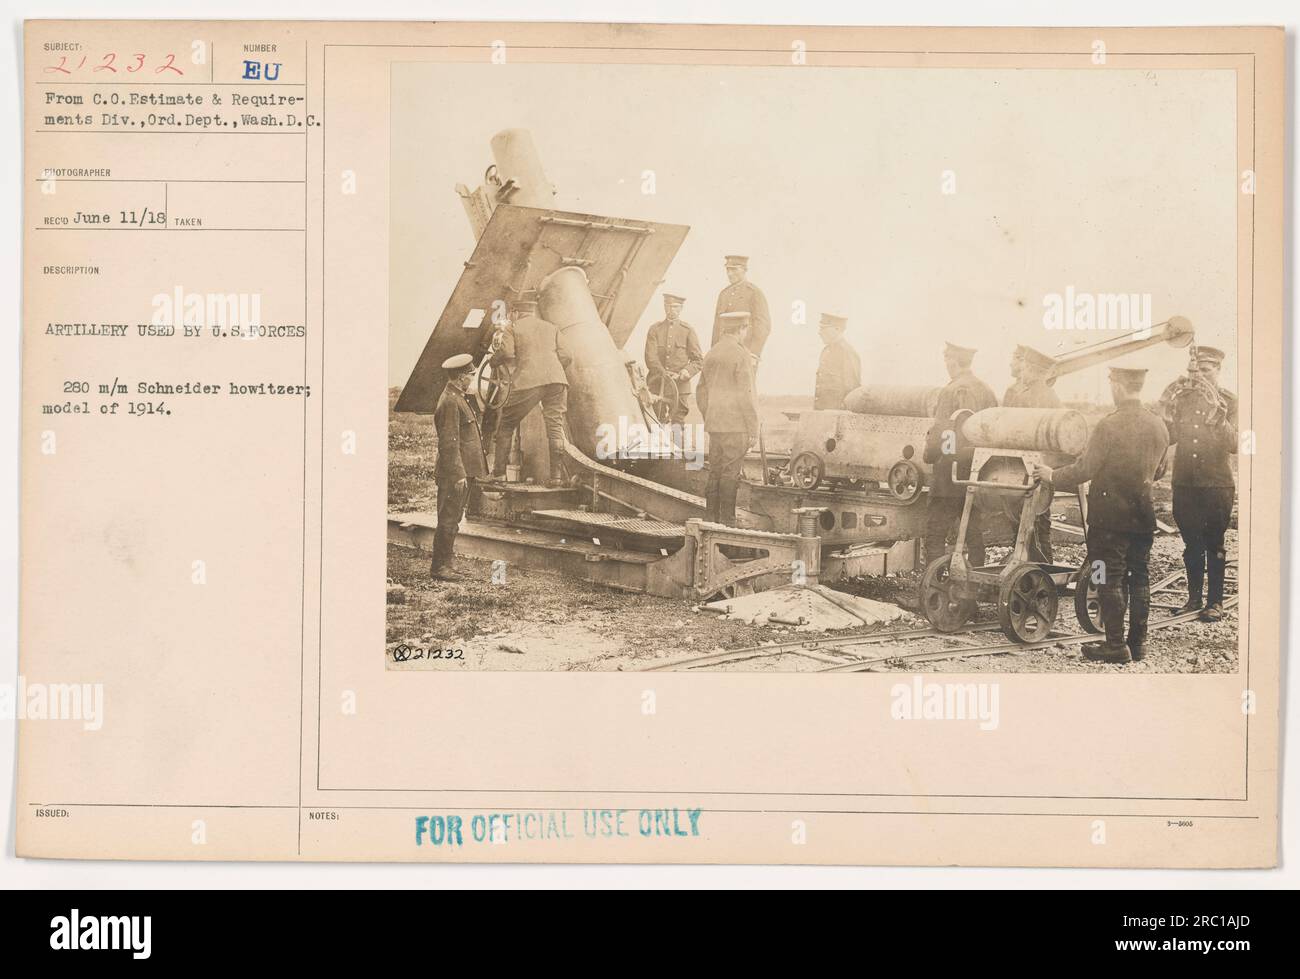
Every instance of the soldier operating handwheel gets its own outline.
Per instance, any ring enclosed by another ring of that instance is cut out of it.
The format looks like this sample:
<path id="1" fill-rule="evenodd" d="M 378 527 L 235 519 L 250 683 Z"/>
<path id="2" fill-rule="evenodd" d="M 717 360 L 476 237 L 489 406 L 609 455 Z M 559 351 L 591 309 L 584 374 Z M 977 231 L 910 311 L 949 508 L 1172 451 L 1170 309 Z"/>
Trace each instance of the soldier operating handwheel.
<path id="1" fill-rule="evenodd" d="M 659 421 L 679 425 L 685 420 L 689 407 L 688 400 L 691 393 L 691 381 L 701 371 L 704 358 L 695 330 L 679 316 L 686 299 L 677 295 L 665 293 L 663 297 L 665 318 L 651 326 L 646 338 L 645 357 L 648 385 L 655 399 L 654 411 Z"/>
<path id="2" fill-rule="evenodd" d="M 502 407 L 508 400 L 511 388 L 510 370 L 505 365 L 493 365 L 490 357 L 483 359 L 474 373 L 472 389 L 480 402 L 485 409 L 494 409 Z"/>

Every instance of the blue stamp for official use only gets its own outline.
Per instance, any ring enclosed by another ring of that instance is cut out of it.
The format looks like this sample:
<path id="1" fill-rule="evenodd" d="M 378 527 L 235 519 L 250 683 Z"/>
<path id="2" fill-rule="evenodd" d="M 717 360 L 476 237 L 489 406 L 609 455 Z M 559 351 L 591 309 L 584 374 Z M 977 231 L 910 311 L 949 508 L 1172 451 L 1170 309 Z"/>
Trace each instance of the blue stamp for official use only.
<path id="1" fill-rule="evenodd" d="M 476 813 L 468 816 L 456 814 L 417 816 L 415 820 L 415 842 L 417 846 L 460 847 L 472 844 L 501 844 L 585 837 L 591 839 L 700 837 L 701 808 L 673 808 L 664 809 L 598 809 Z"/>

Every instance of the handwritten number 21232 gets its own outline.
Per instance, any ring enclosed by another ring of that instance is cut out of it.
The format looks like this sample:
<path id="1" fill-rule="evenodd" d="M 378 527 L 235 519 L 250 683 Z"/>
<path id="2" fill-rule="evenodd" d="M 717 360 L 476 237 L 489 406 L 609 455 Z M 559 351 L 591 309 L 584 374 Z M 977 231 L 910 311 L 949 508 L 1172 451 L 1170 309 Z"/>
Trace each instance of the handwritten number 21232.
<path id="1" fill-rule="evenodd" d="M 145 68 L 148 60 L 146 54 L 138 53 L 130 55 L 120 69 L 117 64 L 117 52 L 109 52 L 102 56 L 99 63 L 91 67 L 92 73 L 105 72 L 116 74 L 121 70 L 133 75 Z M 75 67 L 68 64 L 68 56 L 64 55 L 59 57 L 59 64 L 44 67 L 45 73 L 59 73 L 70 75 L 79 71 L 87 65 L 88 57 L 83 55 Z M 161 63 L 153 67 L 153 74 L 159 74 L 170 71 L 179 76 L 184 74 L 183 70 L 175 65 L 175 54 L 169 53 L 163 58 Z"/>

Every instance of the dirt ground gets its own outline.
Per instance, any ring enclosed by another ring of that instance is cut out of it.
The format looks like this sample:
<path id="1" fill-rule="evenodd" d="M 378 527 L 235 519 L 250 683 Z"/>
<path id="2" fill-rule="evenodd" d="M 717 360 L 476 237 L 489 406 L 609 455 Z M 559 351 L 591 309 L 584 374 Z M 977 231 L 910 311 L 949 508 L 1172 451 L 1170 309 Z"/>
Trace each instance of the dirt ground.
<path id="1" fill-rule="evenodd" d="M 457 567 L 466 577 L 455 583 L 432 582 L 428 576 L 429 554 L 390 543 L 388 551 L 389 595 L 386 654 L 391 669 L 641 671 L 649 666 L 721 651 L 807 638 L 805 634 L 783 626 L 756 626 L 697 611 L 694 603 L 635 594 L 538 571 L 508 568 L 504 581 L 493 582 L 490 562 L 457 558 Z M 1233 608 L 1219 624 L 1192 623 L 1151 632 L 1144 662 L 1120 668 L 1083 660 L 1079 646 L 1059 646 L 1013 654 L 880 666 L 911 672 L 1079 672 L 1227 673 L 1237 671 L 1238 617 Z M 436 447 L 430 415 L 390 415 L 389 512 L 433 510 L 437 501 L 432 469 Z M 825 583 L 849 593 L 899 605 L 910 613 L 879 630 L 888 631 L 927 627 L 925 620 L 913 614 L 918 574 L 904 574 Z M 734 671 L 812 672 L 826 668 L 820 660 L 794 654 L 750 658 L 710 669 Z M 1182 567 L 1180 536 L 1158 535 L 1150 558 L 1153 583 Z M 781 412 L 801 405 L 765 405 L 764 416 L 774 429 L 775 452 L 785 438 Z M 1068 596 L 1062 596 L 1056 629 L 1064 633 L 1079 632 Z M 1057 563 L 1075 565 L 1083 562 L 1083 544 L 1057 543 Z M 1168 484 L 1158 487 L 1157 504 L 1160 518 L 1170 524 Z M 976 622 L 997 621 L 992 606 L 981 606 Z M 1236 530 L 1229 532 L 1228 551 L 1236 554 Z M 996 630 L 981 637 L 989 643 L 1002 641 Z M 1153 609 L 1153 620 L 1169 612 Z"/>

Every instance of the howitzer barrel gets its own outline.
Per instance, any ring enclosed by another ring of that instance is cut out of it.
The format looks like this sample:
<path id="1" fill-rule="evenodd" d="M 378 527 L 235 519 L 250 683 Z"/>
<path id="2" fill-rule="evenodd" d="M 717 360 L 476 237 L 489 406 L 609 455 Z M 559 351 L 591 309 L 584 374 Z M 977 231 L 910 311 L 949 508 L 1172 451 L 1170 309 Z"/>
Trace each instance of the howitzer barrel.
<path id="1" fill-rule="evenodd" d="M 856 388 L 845 397 L 844 408 L 858 413 L 894 416 L 933 417 L 941 388 L 928 386 L 880 385 L 868 385 Z"/>
<path id="2" fill-rule="evenodd" d="M 506 203 L 529 207 L 553 208 L 556 194 L 555 189 L 545 175 L 530 132 L 526 129 L 508 129 L 497 133 L 491 140 L 491 147 L 498 174 L 503 182 L 513 180 L 517 188 L 505 199 Z"/>
<path id="3" fill-rule="evenodd" d="M 582 452 L 594 458 L 603 433 L 620 433 L 620 450 L 648 452 L 651 443 L 659 447 L 672 445 L 671 438 L 651 439 L 650 430 L 656 425 L 647 418 L 633 388 L 620 351 L 598 313 L 584 271 L 575 265 L 559 268 L 541 281 L 539 288 L 539 310 L 542 317 L 557 326 L 559 351 L 568 361 L 565 368 L 569 384 L 567 418 L 571 440 Z"/>
<path id="4" fill-rule="evenodd" d="M 1086 419 L 1079 412 L 1067 409 L 1006 408 L 996 407 L 983 410 L 967 416 L 960 423 L 960 434 L 968 444 L 976 448 L 984 448 L 1061 453 L 1076 456 L 1084 453 L 1089 435 Z"/>

